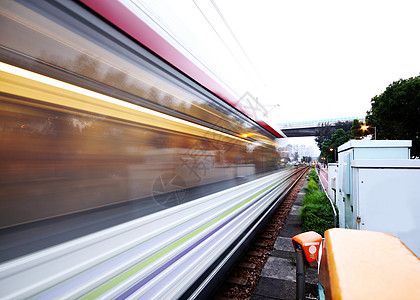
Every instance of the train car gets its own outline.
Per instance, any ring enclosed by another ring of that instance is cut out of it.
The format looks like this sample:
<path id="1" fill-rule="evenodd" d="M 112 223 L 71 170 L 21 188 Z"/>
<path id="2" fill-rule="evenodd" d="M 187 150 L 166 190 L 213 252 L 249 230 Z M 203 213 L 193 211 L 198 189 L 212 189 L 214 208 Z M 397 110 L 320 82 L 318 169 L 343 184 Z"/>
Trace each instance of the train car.
<path id="1" fill-rule="evenodd" d="M 239 241 L 275 203 L 276 199 L 288 189 L 293 171 L 277 171 L 279 156 L 275 148 L 275 139 L 283 136 L 264 122 L 252 119 L 232 105 L 232 99 L 207 76 L 190 63 L 139 19 L 134 18 L 123 4 L 117 1 L 20 1 L 0 0 L 0 190 L 0 299 L 28 298 L 115 298 L 136 297 L 154 298 L 193 295 L 206 286 L 196 282 L 206 282 Z M 184 284 L 174 284 L 174 278 L 183 278 L 186 269 L 191 273 Z"/>

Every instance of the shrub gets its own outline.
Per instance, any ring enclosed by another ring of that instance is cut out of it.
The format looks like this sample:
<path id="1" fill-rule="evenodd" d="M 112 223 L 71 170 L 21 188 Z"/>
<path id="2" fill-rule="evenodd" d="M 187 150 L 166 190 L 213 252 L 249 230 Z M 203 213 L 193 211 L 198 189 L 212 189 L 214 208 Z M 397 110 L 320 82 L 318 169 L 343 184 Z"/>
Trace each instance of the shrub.
<path id="1" fill-rule="evenodd" d="M 317 175 L 313 168 L 309 174 L 310 179 L 305 189 L 305 196 L 303 200 L 303 207 L 300 212 L 300 215 L 302 219 L 302 223 L 303 231 L 315 231 L 323 236 L 324 232 L 328 229 L 334 227 L 334 215 L 333 210 L 329 201 L 326 195 L 321 191 L 319 187 L 319 183 Z M 315 173 L 316 181 L 312 174 Z"/>
<path id="2" fill-rule="evenodd" d="M 306 193 L 309 194 L 307 193 L 312 193 L 318 191 L 319 189 L 318 183 L 316 182 L 312 179 L 310 179 L 306 187 L 305 188 Z"/>
<path id="3" fill-rule="evenodd" d="M 316 203 L 321 204 L 330 205 L 330 203 L 326 195 L 318 188 L 317 190 L 310 190 L 310 192 L 306 192 L 305 196 L 303 200 L 303 204 L 304 206 L 307 204 L 312 204 Z"/>
<path id="4" fill-rule="evenodd" d="M 334 217 L 332 213 L 331 215 L 331 208 L 325 205 L 326 204 L 321 204 L 315 203 L 317 204 L 309 204 L 303 207 L 301 211 L 301 217 L 307 219 L 308 219 L 307 215 L 313 214 L 320 218 L 324 219 L 328 221 L 332 221 L 332 224 L 334 224 Z"/>
<path id="5" fill-rule="evenodd" d="M 334 221 L 330 221 L 322 218 L 317 215 L 317 214 L 312 212 L 308 212 L 306 221 L 303 224 L 303 231 L 314 231 L 318 233 L 323 236 L 325 231 L 333 227 L 334 227 Z"/>
<path id="6" fill-rule="evenodd" d="M 312 167 L 310 172 L 309 173 L 309 177 L 310 181 L 311 179 L 315 181 L 317 183 L 319 183 L 319 179 L 317 174 L 315 170 L 316 169 Z"/>

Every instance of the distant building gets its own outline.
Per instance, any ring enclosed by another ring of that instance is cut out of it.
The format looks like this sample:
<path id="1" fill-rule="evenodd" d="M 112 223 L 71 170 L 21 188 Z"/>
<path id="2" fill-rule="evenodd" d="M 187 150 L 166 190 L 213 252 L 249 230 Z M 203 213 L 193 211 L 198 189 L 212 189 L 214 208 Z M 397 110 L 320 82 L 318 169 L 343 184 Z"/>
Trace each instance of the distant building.
<path id="1" fill-rule="evenodd" d="M 309 156 L 313 158 L 314 158 L 315 155 L 314 148 L 313 146 L 309 146 L 307 149 L 307 156 Z"/>

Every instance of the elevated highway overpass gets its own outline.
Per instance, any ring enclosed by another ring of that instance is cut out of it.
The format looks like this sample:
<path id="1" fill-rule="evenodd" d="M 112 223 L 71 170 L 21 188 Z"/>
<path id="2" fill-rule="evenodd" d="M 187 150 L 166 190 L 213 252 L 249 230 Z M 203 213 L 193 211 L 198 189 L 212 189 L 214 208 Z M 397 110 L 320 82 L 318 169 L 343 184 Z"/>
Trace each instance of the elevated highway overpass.
<path id="1" fill-rule="evenodd" d="M 276 124 L 287 137 L 301 137 L 316 136 L 316 130 L 320 128 L 324 125 L 327 124 L 333 128 L 340 128 L 338 125 L 341 123 L 349 122 L 353 122 L 354 119 L 358 119 L 359 121 L 364 122 L 364 118 L 354 117 L 348 117 L 344 118 L 327 119 L 307 121 L 293 122 Z"/>

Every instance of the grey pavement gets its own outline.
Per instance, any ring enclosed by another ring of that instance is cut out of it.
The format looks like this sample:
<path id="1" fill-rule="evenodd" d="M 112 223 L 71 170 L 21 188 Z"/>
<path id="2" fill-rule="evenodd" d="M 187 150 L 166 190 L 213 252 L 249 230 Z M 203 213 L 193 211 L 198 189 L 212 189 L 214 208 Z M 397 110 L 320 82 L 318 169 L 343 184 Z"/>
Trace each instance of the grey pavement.
<path id="1" fill-rule="evenodd" d="M 286 220 L 286 222 L 277 239 L 264 268 L 262 271 L 259 282 L 250 300 L 287 299 L 296 299 L 296 268 L 295 264 L 296 258 L 291 239 L 293 236 L 302 232 L 302 224 L 299 216 L 299 212 L 302 206 L 302 202 L 304 195 L 304 188 L 308 181 L 306 179 L 296 199 Z M 312 269 L 306 268 L 306 294 L 313 295 L 313 298 L 309 297 L 307 299 L 314 299 L 317 294 L 317 286 L 318 278 L 316 269 Z"/>

